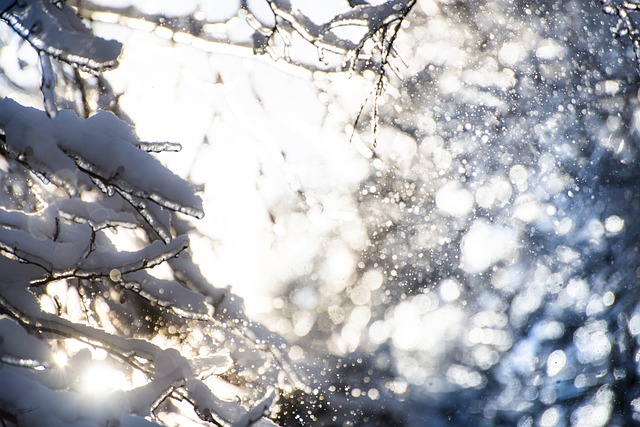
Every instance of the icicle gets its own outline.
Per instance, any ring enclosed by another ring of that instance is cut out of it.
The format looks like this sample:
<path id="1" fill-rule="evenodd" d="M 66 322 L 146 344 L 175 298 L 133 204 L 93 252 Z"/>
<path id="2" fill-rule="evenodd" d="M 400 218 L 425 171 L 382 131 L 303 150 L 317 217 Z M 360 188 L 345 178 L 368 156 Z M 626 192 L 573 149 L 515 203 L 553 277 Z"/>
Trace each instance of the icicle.
<path id="1" fill-rule="evenodd" d="M 17 358 L 5 355 L 0 356 L 0 362 L 11 365 L 27 368 L 38 370 L 44 369 L 47 365 L 42 362 L 37 360 L 25 358 Z"/>
<path id="2" fill-rule="evenodd" d="M 141 150 L 149 152 L 167 152 L 165 151 L 174 152 L 178 152 L 182 150 L 182 146 L 178 143 L 166 142 L 140 142 L 135 145 Z"/>
<path id="3" fill-rule="evenodd" d="M 134 196 L 122 190 L 117 189 L 118 194 L 132 206 L 138 213 L 166 244 L 170 242 L 172 238 L 168 221 L 164 221 L 152 212 L 150 210 L 150 205 L 143 199 Z"/>
<path id="4" fill-rule="evenodd" d="M 54 118 L 57 114 L 56 98 L 55 91 L 56 81 L 55 74 L 53 70 L 51 60 L 48 54 L 43 51 L 39 51 L 39 56 L 42 74 L 41 90 L 44 100 L 44 107 L 47 114 L 50 118 Z"/>
<path id="5" fill-rule="evenodd" d="M 143 193 L 141 196 L 149 199 L 153 201 L 159 205 L 175 211 L 180 212 L 198 219 L 202 219 L 204 216 L 204 211 L 195 207 L 185 206 L 179 204 L 166 199 L 165 197 L 156 192 L 147 195 Z M 133 194 L 137 194 L 132 192 Z"/>
<path id="6" fill-rule="evenodd" d="M 57 205 L 60 210 L 60 215 L 77 223 L 89 223 L 93 230 L 99 230 L 111 226 L 115 226 L 129 228 L 135 228 L 137 224 L 134 215 L 128 212 L 117 211 L 101 203 L 86 202 L 78 198 L 60 200 Z"/>

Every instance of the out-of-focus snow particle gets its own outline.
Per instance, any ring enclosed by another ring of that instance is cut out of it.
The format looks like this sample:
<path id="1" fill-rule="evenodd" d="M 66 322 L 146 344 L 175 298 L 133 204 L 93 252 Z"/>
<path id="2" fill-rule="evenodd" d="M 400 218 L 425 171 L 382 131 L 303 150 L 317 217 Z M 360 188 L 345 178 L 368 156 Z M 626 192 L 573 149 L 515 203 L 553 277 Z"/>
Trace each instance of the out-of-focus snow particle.
<path id="1" fill-rule="evenodd" d="M 425 0 L 427 1 L 418 2 L 419 5 L 424 13 L 428 16 L 434 16 L 440 13 L 439 7 L 437 3 L 433 0 Z"/>
<path id="2" fill-rule="evenodd" d="M 513 192 L 511 184 L 503 177 L 495 177 L 478 189 L 476 195 L 476 201 L 482 208 L 489 209 L 498 206 L 504 206 L 509 200 Z"/>
<path id="3" fill-rule="evenodd" d="M 624 220 L 620 217 L 616 215 L 612 215 L 606 218 L 604 226 L 606 231 L 611 234 L 616 234 L 620 232 L 624 227 Z"/>
<path id="4" fill-rule="evenodd" d="M 613 304 L 615 301 L 615 295 L 613 292 L 609 291 L 607 291 L 602 297 L 602 301 L 604 305 L 609 306 L 613 305 Z"/>
<path id="5" fill-rule="evenodd" d="M 436 195 L 436 205 L 440 210 L 449 215 L 461 217 L 467 215 L 473 206 L 473 197 L 469 191 L 461 187 L 455 182 L 449 182 L 438 191 Z"/>
<path id="6" fill-rule="evenodd" d="M 455 301 L 460 295 L 460 287 L 458 283 L 452 279 L 444 279 L 440 284 L 439 288 L 439 292 L 443 300 L 448 302 Z"/>
<path id="7" fill-rule="evenodd" d="M 547 39 L 540 42 L 535 52 L 536 58 L 543 60 L 553 60 L 564 56 L 565 48 L 559 44 L 551 39 Z"/>
<path id="8" fill-rule="evenodd" d="M 518 63 L 524 59 L 526 55 L 525 48 L 521 43 L 514 42 L 504 43 L 498 54 L 498 57 L 501 63 L 506 66 L 510 66 L 514 65 Z"/>
<path id="9" fill-rule="evenodd" d="M 526 197 L 523 197 L 517 202 L 513 217 L 523 222 L 528 223 L 533 222 L 541 216 L 542 212 L 542 208 L 537 200 L 533 200 Z"/>
<path id="10" fill-rule="evenodd" d="M 564 351 L 560 350 L 556 350 L 550 354 L 547 360 L 547 376 L 552 377 L 560 373 L 566 364 L 567 359 Z"/>
<path id="11" fill-rule="evenodd" d="M 540 426 L 549 427 L 556 426 L 559 420 L 560 415 L 559 411 L 555 406 L 546 410 L 542 415 L 540 421 Z"/>
<path id="12" fill-rule="evenodd" d="M 462 88 L 462 84 L 460 80 L 457 76 L 453 75 L 445 75 L 440 81 L 440 89 L 443 94 L 448 94 L 453 93 L 458 91 Z"/>
<path id="13" fill-rule="evenodd" d="M 514 256 L 517 249 L 516 235 L 514 231 L 506 227 L 491 225 L 484 220 L 476 220 L 462 239 L 461 244 L 461 267 L 469 273 L 473 274 L 482 272 L 498 261 L 504 260 Z"/>
<path id="14" fill-rule="evenodd" d="M 511 167 L 509 171 L 509 178 L 511 179 L 512 183 L 516 185 L 517 189 L 521 192 L 527 191 L 528 185 L 528 181 L 529 173 L 527 169 L 522 165 L 517 164 Z"/>

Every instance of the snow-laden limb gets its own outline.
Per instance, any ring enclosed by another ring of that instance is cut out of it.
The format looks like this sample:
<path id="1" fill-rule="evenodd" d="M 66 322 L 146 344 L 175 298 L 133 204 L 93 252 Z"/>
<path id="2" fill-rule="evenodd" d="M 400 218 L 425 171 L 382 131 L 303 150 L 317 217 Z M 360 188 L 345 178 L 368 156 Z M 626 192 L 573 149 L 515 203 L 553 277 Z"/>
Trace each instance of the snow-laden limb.
<path id="1" fill-rule="evenodd" d="M 115 192 L 130 204 L 163 241 L 167 244 L 171 239 L 171 214 L 162 208 L 162 207 L 142 198 L 134 196 L 119 188 L 115 188 Z M 110 194 L 113 187 L 107 187 L 104 191 Z M 102 184 L 102 182 L 98 180 L 95 181 L 99 188 Z"/>
<path id="2" fill-rule="evenodd" d="M 95 348 L 104 349 L 115 358 L 141 371 L 148 379 L 147 384 L 131 390 L 119 392 L 107 401 L 112 402 L 105 412 L 107 416 L 119 418 L 125 416 L 147 416 L 166 399 L 186 399 L 193 407 L 195 412 L 205 421 L 214 421 L 221 425 L 231 425 L 239 419 L 256 419 L 257 411 L 252 411 L 252 417 L 246 418 L 247 410 L 235 402 L 226 402 L 218 399 L 204 382 L 200 378 L 203 370 L 200 363 L 193 364 L 180 352 L 173 348 L 163 349 L 146 340 L 118 336 L 86 325 L 75 323 L 55 315 L 42 312 L 38 302 L 27 289 L 6 285 L 0 294 L 0 311 L 8 313 L 30 331 L 50 336 L 71 337 Z M 20 381 L 27 381 L 35 387 L 45 393 L 52 392 L 42 384 L 52 384 L 46 369 L 27 376 Z M 224 372 L 230 365 L 227 357 L 208 358 L 209 363 L 219 363 L 218 372 Z M 72 400 L 67 404 L 70 415 L 68 422 L 74 422 L 76 414 L 84 409 L 75 407 L 82 403 Z M 86 364 L 91 362 L 86 353 L 69 363 L 79 365 Z M 10 407 L 14 402 L 8 397 L 0 393 L 0 407 Z M 274 426 L 269 421 L 262 419 L 252 425 L 261 426 Z M 38 413 L 38 417 L 44 417 L 45 413 Z M 104 409 L 96 414 L 105 414 Z M 0 368 L 0 374 L 6 370 Z M 114 407 L 120 412 L 114 413 Z M 11 382 L 19 380 L 11 378 Z"/>
<path id="3" fill-rule="evenodd" d="M 56 366 L 49 346 L 26 331 L 24 327 L 7 317 L 0 315 L 0 385 L 0 410 L 4 418 L 8 418 L 18 425 L 31 426 L 73 426 L 77 425 L 116 426 L 151 426 L 157 424 L 149 422 L 132 411 L 126 411 L 126 407 L 118 401 L 108 399 L 100 400 L 92 399 L 75 392 L 54 390 L 68 387 L 80 370 L 91 362 L 90 352 L 83 350 L 73 357 L 64 369 Z"/>
<path id="4" fill-rule="evenodd" d="M 229 332 L 249 341 L 258 349 L 272 357 L 282 374 L 277 377 L 282 387 L 290 387 L 296 389 L 303 389 L 307 387 L 296 371 L 286 352 L 282 350 L 287 347 L 286 341 L 280 336 L 270 331 L 261 325 L 249 320 L 243 310 L 242 300 L 233 294 L 230 289 L 221 289 L 211 286 L 202 275 L 198 268 L 189 257 L 176 257 L 167 261 L 172 268 L 177 279 L 187 287 L 206 297 L 207 302 L 215 309 L 215 316 L 211 319 L 219 326 L 225 329 L 231 324 L 243 325 L 241 329 L 230 328 Z M 176 224 L 181 229 L 181 221 Z"/>
<path id="5" fill-rule="evenodd" d="M 136 251 L 117 251 L 113 246 L 101 233 L 97 233 L 89 224 L 73 222 L 60 217 L 57 208 L 51 206 L 41 212 L 29 214 L 19 211 L 13 211 L 0 208 L 0 247 L 5 251 L 24 261 L 37 265 L 47 272 L 45 277 L 39 280 L 47 281 L 60 278 L 77 277 L 108 277 L 114 269 L 123 274 L 150 268 L 176 256 L 189 246 L 187 236 L 179 236 L 166 243 L 155 241 Z M 194 300 L 189 300 L 189 304 L 194 304 L 201 308 Z"/>
<path id="6" fill-rule="evenodd" d="M 293 34 L 297 35 L 318 49 L 319 54 L 318 61 L 325 62 L 324 56 L 326 51 L 343 57 L 342 65 L 332 71 L 338 71 L 356 67 L 358 62 L 364 61 L 367 67 L 375 67 L 382 68 L 387 64 L 383 62 L 379 63 L 368 54 L 361 57 L 365 43 L 392 23 L 402 20 L 410 11 L 415 4 L 415 0 L 390 0 L 379 4 L 373 5 L 362 3 L 356 5 L 346 12 L 336 14 L 328 23 L 317 23 L 303 12 L 289 0 L 266 0 L 273 15 L 273 19 L 265 19 L 248 7 L 246 12 L 261 26 L 259 30 L 264 38 L 254 38 L 254 43 L 259 39 L 263 45 L 258 49 L 254 46 L 254 50 L 261 52 L 267 51 L 266 47 L 273 36 L 277 33 L 281 35 L 288 30 Z M 352 35 L 346 38 L 333 31 L 341 27 L 364 28 L 359 38 Z M 382 41 L 375 43 L 383 45 L 387 42 L 383 37 Z M 291 43 L 288 39 L 285 44 Z"/>
<path id="7" fill-rule="evenodd" d="M 338 14 L 326 24 L 318 24 L 302 12 L 289 0 L 267 0 L 274 15 L 280 20 L 289 24 L 304 39 L 322 49 L 341 54 L 345 54 L 355 49 L 361 44 L 362 40 L 356 42 L 339 36 L 331 31 L 335 28 L 343 26 L 367 27 L 370 31 L 363 37 L 368 37 L 383 26 L 406 14 L 414 2 L 405 0 L 391 0 L 377 5 L 359 4 L 346 12 Z"/>
<path id="8" fill-rule="evenodd" d="M 22 260 L 39 266 L 49 273 L 60 272 L 66 273 L 71 269 L 80 264 L 82 259 L 89 253 L 93 237 L 91 227 L 84 225 L 64 222 L 59 220 L 54 208 L 48 209 L 36 214 L 28 214 L 18 211 L 9 211 L 0 208 L 0 248 Z"/>
<path id="9" fill-rule="evenodd" d="M 83 188 L 87 188 L 91 180 L 102 183 L 101 189 L 115 188 L 120 192 L 151 201 L 166 208 L 199 218 L 203 217 L 202 202 L 188 183 L 164 167 L 161 163 L 146 152 L 135 147 L 138 142 L 129 126 L 108 112 L 100 112 L 87 120 L 77 117 L 72 111 L 61 111 L 55 118 L 48 120 L 44 112 L 20 105 L 11 99 L 0 99 L 0 129 L 4 129 L 4 151 L 55 184 L 65 189 L 73 195 Z"/>
<path id="10" fill-rule="evenodd" d="M 376 5 L 360 2 L 345 12 L 346 0 L 344 7 L 335 7 L 335 16 L 326 22 L 316 22 L 316 17 L 310 16 L 300 9 L 298 4 L 289 0 L 240 1 L 234 14 L 227 5 L 228 13 L 209 13 L 203 8 L 204 19 L 191 19 L 197 8 L 195 1 L 192 12 L 185 16 L 167 16 L 160 13 L 151 13 L 132 2 L 106 6 L 104 2 L 84 1 L 78 4 L 79 13 L 95 21 L 105 20 L 138 29 L 147 27 L 151 32 L 158 28 L 173 31 L 175 41 L 187 40 L 202 49 L 228 52 L 231 48 L 236 55 L 268 54 L 275 59 L 283 60 L 297 68 L 327 72 L 348 71 L 354 68 L 369 67 L 379 69 L 380 65 L 370 54 L 363 52 L 364 43 L 383 28 L 407 15 L 416 0 L 389 0 Z M 242 25 L 247 38 L 239 37 L 237 30 L 232 34 L 225 32 L 223 23 L 235 29 Z M 347 26 L 365 31 L 352 31 L 348 38 L 335 29 Z M 309 54 L 309 46 L 317 50 L 316 54 Z M 360 34 L 359 40 L 354 34 Z"/>
<path id="11" fill-rule="evenodd" d="M 259 427 L 273 427 L 276 425 L 264 417 L 264 408 L 260 406 L 262 417 L 258 419 L 252 416 L 247 417 L 247 410 L 237 404 L 218 399 L 206 385 L 205 382 L 192 378 L 186 381 L 185 387 L 186 393 L 184 397 L 193 404 L 194 408 L 201 419 L 218 425 L 222 425 L 226 426 L 231 425 L 235 427 L 237 420 L 253 419 L 251 424 L 243 424 Z M 256 415 L 251 409 L 249 412 Z"/>
<path id="12" fill-rule="evenodd" d="M 227 309 L 226 305 L 228 301 L 227 295 L 231 292 L 230 289 L 222 289 L 212 286 L 202 274 L 200 270 L 190 257 L 184 257 L 171 258 L 168 263 L 172 268 L 176 279 L 186 287 L 204 296 L 217 312 L 222 310 L 226 313 Z M 235 305 L 231 312 L 232 318 L 239 311 Z M 183 232 L 180 227 L 178 231 Z"/>
<path id="13" fill-rule="evenodd" d="M 84 427 L 92 426 L 99 427 L 150 427 L 159 425 L 139 416 L 126 413 L 119 407 L 111 403 L 109 399 L 97 400 L 73 392 L 52 390 L 33 378 L 25 375 L 19 368 L 5 366 L 0 371 L 0 383 L 4 386 L 0 387 L 0 411 L 17 425 L 28 427 L 48 426 L 53 427 L 67 427 L 71 426 Z"/>
<path id="14" fill-rule="evenodd" d="M 38 50 L 73 65 L 94 71 L 100 71 L 117 66 L 122 46 L 118 41 L 107 40 L 94 36 L 91 32 L 82 22 L 71 7 L 62 2 L 56 2 L 37 0 L 20 0 L 15 2 L 3 1 L 0 5 L 0 17 L 10 25 L 20 35 Z"/>
<path id="15" fill-rule="evenodd" d="M 138 224 L 133 213 L 126 211 L 128 205 L 123 201 L 116 198 L 107 198 L 98 202 L 87 202 L 78 198 L 58 199 L 55 204 L 35 213 L 25 213 L 21 211 L 8 210 L 0 207 L 0 227 L 23 229 L 39 239 L 45 239 L 56 240 L 56 235 L 60 234 L 61 219 L 81 224 L 89 224 L 92 230 L 97 231 L 109 227 L 135 228 Z"/>
<path id="16" fill-rule="evenodd" d="M 95 231 L 110 227 L 116 227 L 135 228 L 137 224 L 136 218 L 131 212 L 127 212 L 125 207 L 118 198 L 112 197 L 96 202 L 87 202 L 77 198 L 71 198 L 58 200 L 56 204 L 61 216 L 69 220 L 80 223 L 88 223 L 91 227 Z"/>
<path id="17" fill-rule="evenodd" d="M 232 293 L 230 288 L 223 289 L 212 286 L 202 274 L 198 266 L 194 264 L 192 259 L 188 256 L 169 258 L 168 263 L 172 268 L 176 279 L 186 287 L 200 294 L 205 296 L 207 302 L 215 311 L 213 319 L 218 325 L 239 324 L 243 325 L 242 329 L 237 331 L 239 335 L 253 343 L 263 352 L 270 355 L 284 375 L 280 378 L 287 383 L 286 387 L 304 389 L 306 386 L 294 368 L 286 352 L 281 349 L 287 348 L 288 344 L 284 339 L 261 325 L 250 320 L 244 312 L 242 299 Z M 178 233 L 186 233 L 188 229 L 187 222 L 178 219 L 175 224 Z"/>
<path id="18" fill-rule="evenodd" d="M 207 302 L 205 297 L 201 294 L 188 289 L 175 281 L 169 280 L 161 280 L 154 277 L 143 271 L 138 271 L 125 275 L 120 282 L 123 288 L 130 290 L 145 299 L 158 306 L 167 308 L 182 317 L 203 320 L 209 319 L 213 309 Z"/>
<path id="19" fill-rule="evenodd" d="M 273 403 L 276 397 L 276 393 L 275 390 L 271 390 L 265 397 L 264 399 L 259 402 L 241 418 L 233 424 L 233 427 L 250 427 L 257 424 L 256 423 L 260 420 L 267 414 L 269 413 L 269 409 Z"/>
<path id="20" fill-rule="evenodd" d="M 40 340 L 30 335 L 17 323 L 4 315 L 0 315 L 0 362 L 17 366 L 32 368 L 43 368 L 52 364 L 53 359 L 49 346 Z"/>
<path id="21" fill-rule="evenodd" d="M 177 255 L 188 247 L 188 237 L 183 235 L 177 237 L 167 244 L 160 241 L 155 241 L 137 251 L 118 251 L 114 250 L 113 246 L 106 243 L 102 244 L 98 239 L 97 245 L 90 255 L 81 260 L 72 274 L 76 277 L 81 277 L 108 276 L 115 269 L 119 270 L 121 274 L 125 274 L 156 266 Z"/>

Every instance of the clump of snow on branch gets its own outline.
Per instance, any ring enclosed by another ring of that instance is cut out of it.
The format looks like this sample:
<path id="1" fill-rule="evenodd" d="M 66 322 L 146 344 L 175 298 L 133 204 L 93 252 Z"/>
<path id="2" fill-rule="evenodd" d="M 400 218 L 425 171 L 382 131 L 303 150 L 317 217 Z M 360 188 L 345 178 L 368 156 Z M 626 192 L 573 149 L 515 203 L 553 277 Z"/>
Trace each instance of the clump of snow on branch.
<path id="1" fill-rule="evenodd" d="M 33 0 L 22 0 L 18 1 L 0 1 L 0 17 L 11 25 L 13 29 L 37 49 L 44 52 L 48 55 L 90 70 L 99 71 L 116 66 L 118 57 L 122 47 L 119 42 L 112 40 L 105 40 L 95 36 L 91 32 L 82 22 L 71 7 L 62 2 L 56 2 Z"/>
<path id="2" fill-rule="evenodd" d="M 139 143 L 128 125 L 108 112 L 102 112 L 86 120 L 77 117 L 73 112 L 63 111 L 51 120 L 46 120 L 43 113 L 35 109 L 21 106 L 11 99 L 1 99 L 0 104 L 0 125 L 5 133 L 3 148 L 6 153 L 27 166 L 41 177 L 63 188 L 72 196 L 94 184 L 109 195 L 118 194 L 132 204 L 166 242 L 171 239 L 169 225 L 158 210 L 150 206 L 151 202 L 161 207 L 181 212 L 199 218 L 203 216 L 202 203 L 189 184 L 164 167 L 160 162 L 137 147 Z"/>

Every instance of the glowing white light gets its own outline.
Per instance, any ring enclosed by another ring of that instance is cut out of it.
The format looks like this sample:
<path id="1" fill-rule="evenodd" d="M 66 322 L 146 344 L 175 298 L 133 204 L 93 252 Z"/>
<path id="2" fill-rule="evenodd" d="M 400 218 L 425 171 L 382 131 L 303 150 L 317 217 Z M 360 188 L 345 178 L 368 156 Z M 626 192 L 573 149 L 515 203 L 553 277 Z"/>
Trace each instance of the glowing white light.
<path id="1" fill-rule="evenodd" d="M 440 79 L 440 90 L 445 94 L 449 94 L 457 91 L 461 89 L 462 84 L 458 77 L 453 75 L 446 75 Z"/>
<path id="2" fill-rule="evenodd" d="M 474 387 L 478 385 L 482 382 L 482 377 L 477 371 L 473 371 L 466 367 L 461 365 L 452 365 L 448 370 L 446 374 L 447 379 L 452 383 L 460 385 L 464 387 Z"/>
<path id="3" fill-rule="evenodd" d="M 542 207 L 538 201 L 531 199 L 523 198 L 517 201 L 517 206 L 514 212 L 513 217 L 523 222 L 528 223 L 532 222 L 538 219 L 541 215 L 542 211 Z"/>
<path id="4" fill-rule="evenodd" d="M 62 351 L 58 351 L 53 354 L 53 358 L 56 364 L 60 367 L 65 367 L 68 362 L 68 356 L 66 352 Z"/>
<path id="5" fill-rule="evenodd" d="M 609 336 L 607 334 L 607 324 L 603 321 L 595 321 L 584 326 L 578 329 L 574 335 L 574 343 L 578 349 L 577 358 L 580 363 L 592 363 L 604 360 L 610 355 L 612 346 Z"/>
<path id="6" fill-rule="evenodd" d="M 495 177 L 478 189 L 476 193 L 476 201 L 482 208 L 489 209 L 498 206 L 504 206 L 509 200 L 513 192 L 512 186 L 504 177 Z"/>
<path id="7" fill-rule="evenodd" d="M 102 396 L 116 390 L 130 389 L 130 383 L 123 372 L 112 367 L 105 363 L 98 363 L 87 368 L 83 375 L 80 385 L 80 390 L 87 395 L 98 396 Z"/>
<path id="8" fill-rule="evenodd" d="M 565 53 L 565 49 L 558 43 L 551 39 L 546 39 L 541 42 L 535 52 L 537 58 L 544 60 L 553 60 L 560 57 Z"/>
<path id="9" fill-rule="evenodd" d="M 573 412 L 571 418 L 577 421 L 572 425 L 593 426 L 593 427 L 606 425 L 610 417 L 610 405 L 600 404 L 593 405 L 589 404 L 579 408 Z"/>

